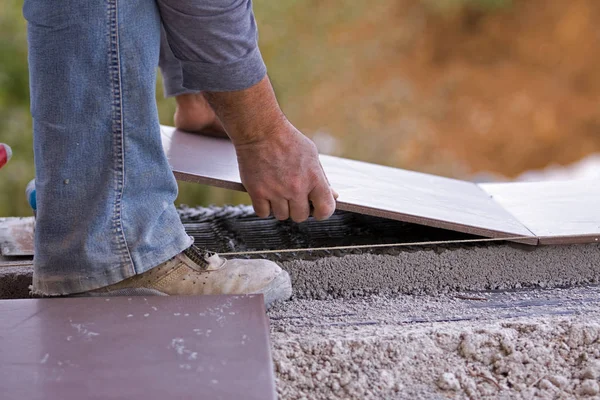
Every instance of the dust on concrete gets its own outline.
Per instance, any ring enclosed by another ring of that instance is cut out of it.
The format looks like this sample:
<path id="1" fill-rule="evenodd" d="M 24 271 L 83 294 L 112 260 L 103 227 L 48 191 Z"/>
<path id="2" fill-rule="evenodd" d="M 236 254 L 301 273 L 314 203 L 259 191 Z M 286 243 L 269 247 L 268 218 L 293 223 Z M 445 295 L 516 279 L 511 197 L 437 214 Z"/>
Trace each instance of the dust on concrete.
<path id="1" fill-rule="evenodd" d="M 597 287 L 562 290 L 553 290 L 457 296 L 398 296 L 393 298 L 380 296 L 349 300 L 298 300 L 275 306 L 269 313 L 271 318 L 273 354 L 280 399 L 432 399 L 445 398 L 470 399 L 600 398 L 600 292 Z"/>
<path id="2" fill-rule="evenodd" d="M 600 244 L 550 246 L 531 246 L 506 244 L 494 246 L 479 246 L 442 249 L 438 247 L 406 251 L 395 251 L 391 254 L 353 254 L 336 257 L 324 257 L 314 261 L 298 260 L 280 262 L 290 274 L 296 298 L 318 299 L 349 298 L 374 294 L 430 294 L 464 290 L 502 290 L 535 287 L 545 288 L 591 284 L 600 282 Z"/>

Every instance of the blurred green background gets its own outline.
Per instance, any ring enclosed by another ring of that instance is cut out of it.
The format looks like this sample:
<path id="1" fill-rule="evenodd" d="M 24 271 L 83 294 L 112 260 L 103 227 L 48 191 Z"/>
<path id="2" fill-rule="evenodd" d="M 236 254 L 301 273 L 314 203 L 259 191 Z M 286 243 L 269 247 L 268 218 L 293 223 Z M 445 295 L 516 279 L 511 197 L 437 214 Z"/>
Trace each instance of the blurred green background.
<path id="1" fill-rule="evenodd" d="M 254 8 L 259 27 L 261 49 L 283 109 L 293 123 L 316 142 L 322 152 L 394 166 L 467 179 L 482 173 L 501 179 L 511 178 L 529 169 L 542 168 L 553 162 L 568 164 L 600 149 L 598 54 L 600 2 L 587 0 L 380 0 L 372 2 L 354 2 L 339 0 L 254 0 Z M 22 1 L 4 0 L 0 13 L 0 141 L 13 147 L 13 160 L 0 171 L 0 216 L 32 215 L 23 195 L 26 184 L 34 175 L 28 92 L 27 53 L 25 23 L 21 14 Z M 198 205 L 249 202 L 245 194 L 181 183 L 178 203 Z M 174 100 L 163 98 L 160 80 L 157 84 L 157 101 L 162 124 L 172 124 Z"/>

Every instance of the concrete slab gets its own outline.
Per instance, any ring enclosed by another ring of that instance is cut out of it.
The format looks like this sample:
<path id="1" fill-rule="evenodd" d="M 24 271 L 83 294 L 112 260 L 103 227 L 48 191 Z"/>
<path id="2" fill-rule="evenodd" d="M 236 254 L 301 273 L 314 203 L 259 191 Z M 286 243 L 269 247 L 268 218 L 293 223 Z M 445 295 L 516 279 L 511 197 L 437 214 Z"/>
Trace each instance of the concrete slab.
<path id="1" fill-rule="evenodd" d="M 600 377 L 600 290 L 596 287 L 523 291 L 504 293 L 468 293 L 431 296 L 401 296 L 319 301 L 311 300 L 298 300 L 278 305 L 269 311 L 278 394 L 281 400 L 302 398 L 321 399 L 510 399 L 597 398 L 600 394 L 597 381 Z"/>

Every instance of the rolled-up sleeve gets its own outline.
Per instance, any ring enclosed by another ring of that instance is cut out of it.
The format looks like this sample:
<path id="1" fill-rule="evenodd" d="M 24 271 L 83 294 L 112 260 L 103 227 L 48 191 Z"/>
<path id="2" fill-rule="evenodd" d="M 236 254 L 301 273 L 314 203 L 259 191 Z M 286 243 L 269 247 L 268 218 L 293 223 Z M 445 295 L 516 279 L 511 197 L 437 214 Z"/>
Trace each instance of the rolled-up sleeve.
<path id="1" fill-rule="evenodd" d="M 204 91 L 228 91 L 241 90 L 254 85 L 264 78 L 266 70 L 257 42 L 258 36 L 256 24 L 253 13 L 251 0 L 158 0 L 160 12 L 169 46 L 181 65 L 184 87 L 191 90 Z"/>

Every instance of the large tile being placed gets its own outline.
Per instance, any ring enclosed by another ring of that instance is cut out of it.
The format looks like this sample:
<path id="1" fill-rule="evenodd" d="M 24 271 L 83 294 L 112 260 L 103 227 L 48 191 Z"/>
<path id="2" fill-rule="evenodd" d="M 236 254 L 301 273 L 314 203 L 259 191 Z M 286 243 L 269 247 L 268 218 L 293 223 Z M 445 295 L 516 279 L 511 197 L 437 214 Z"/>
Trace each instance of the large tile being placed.
<path id="1" fill-rule="evenodd" d="M 75 298 L 8 300 L 0 301 L 0 399 L 121 399 L 136 400 L 165 399 L 276 399 L 266 317 L 262 295 L 249 296 L 226 296 Z"/>
<path id="2" fill-rule="evenodd" d="M 472 183 L 330 156 L 321 155 L 321 162 L 332 186 L 339 194 L 338 209 L 441 228 L 488 237 L 519 237 L 521 242 L 536 244 L 538 239 L 518 221 L 495 202 L 476 185 Z M 191 134 L 162 126 L 163 146 L 177 179 L 243 191 L 234 146 L 227 140 Z"/>
<path id="3" fill-rule="evenodd" d="M 560 182 L 529 182 L 515 183 L 481 184 L 481 188 L 491 195 L 493 199 L 511 213 L 537 236 L 542 244 L 591 243 L 600 241 L 600 181 L 562 181 Z"/>

